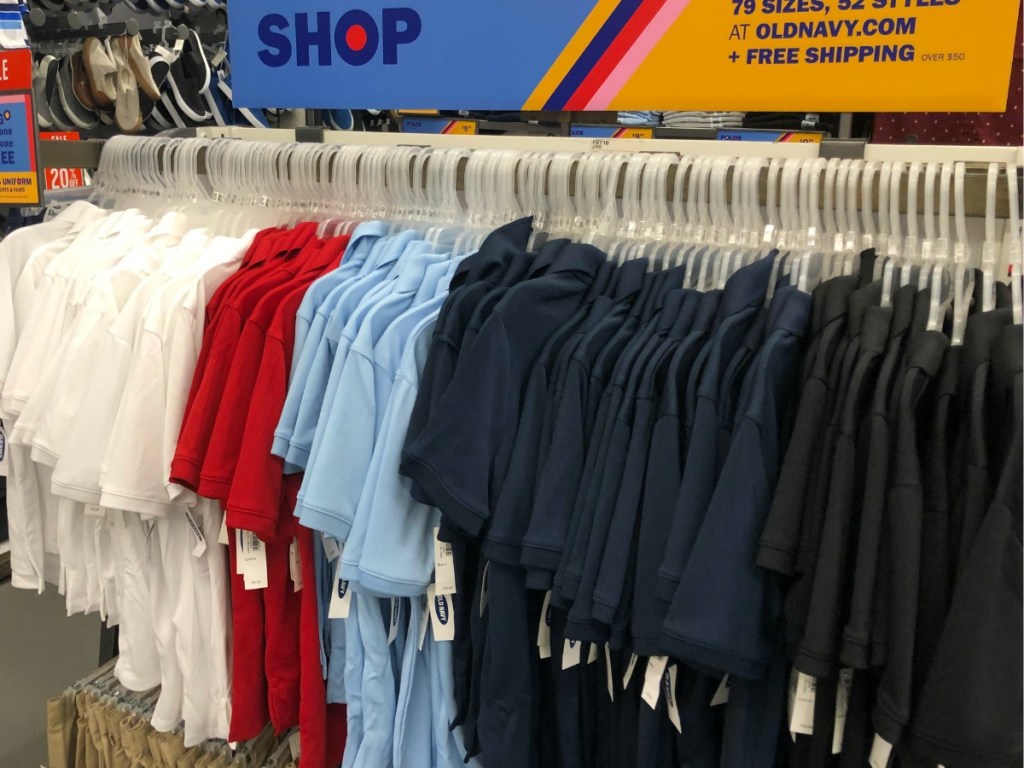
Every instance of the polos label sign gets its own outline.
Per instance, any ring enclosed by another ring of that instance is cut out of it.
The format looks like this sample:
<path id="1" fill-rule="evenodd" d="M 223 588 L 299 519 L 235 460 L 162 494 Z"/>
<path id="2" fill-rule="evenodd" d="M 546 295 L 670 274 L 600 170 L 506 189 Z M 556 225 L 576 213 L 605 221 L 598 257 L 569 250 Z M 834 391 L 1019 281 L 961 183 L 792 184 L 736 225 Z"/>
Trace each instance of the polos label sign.
<path id="1" fill-rule="evenodd" d="M 358 7 L 339 7 L 324 0 L 233 0 L 229 7 L 234 98 L 240 105 L 325 108 L 492 109 L 596 110 L 643 109 L 874 111 L 1002 111 L 1006 103 L 1019 0 L 580 0 L 483 3 L 473 0 L 361 2 Z"/>

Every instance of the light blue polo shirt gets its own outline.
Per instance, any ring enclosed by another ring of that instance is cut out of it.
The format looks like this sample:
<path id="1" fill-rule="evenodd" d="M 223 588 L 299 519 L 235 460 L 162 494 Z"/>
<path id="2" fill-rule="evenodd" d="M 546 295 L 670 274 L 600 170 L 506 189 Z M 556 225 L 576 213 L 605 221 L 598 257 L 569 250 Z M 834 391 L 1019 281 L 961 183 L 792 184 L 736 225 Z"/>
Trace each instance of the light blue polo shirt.
<path id="1" fill-rule="evenodd" d="M 346 286 L 357 277 L 367 258 L 381 238 L 380 232 L 387 228 L 382 222 L 368 222 L 357 227 L 340 266 L 317 279 L 308 289 L 296 314 L 296 323 L 294 349 L 289 377 L 289 388 L 275 434 L 272 453 L 282 458 L 286 457 L 288 442 L 293 432 L 299 408 L 319 342 L 326 324 L 326 314 L 319 311 L 325 306 L 330 305 L 339 288 Z M 286 463 L 285 474 L 291 474 L 302 469 Z"/>
<path id="2" fill-rule="evenodd" d="M 345 360 L 341 358 L 341 339 L 334 367 L 339 370 L 330 411 L 322 409 L 316 435 L 323 435 L 318 452 L 311 458 L 303 484 L 300 518 L 304 526 L 322 531 L 342 541 L 347 540 L 372 454 L 378 420 L 374 381 L 373 347 L 390 325 L 410 307 L 421 285 L 425 282 L 435 287 L 451 261 L 446 254 L 432 254 L 428 243 L 417 241 L 407 247 L 391 293 L 381 298 L 356 324 L 351 319 L 341 336 L 349 342 Z M 386 401 L 380 401 L 381 412 Z"/>
<path id="3" fill-rule="evenodd" d="M 325 316 L 323 334 L 319 339 L 303 381 L 297 377 L 295 382 L 299 404 L 295 410 L 294 424 L 287 438 L 287 449 L 280 440 L 275 442 L 275 454 L 285 458 L 286 463 L 301 470 L 307 466 L 315 438 L 316 428 L 329 386 L 341 330 L 365 300 L 373 298 L 379 292 L 387 289 L 387 281 L 393 266 L 409 242 L 414 239 L 415 233 L 408 231 L 392 237 L 380 239 L 360 271 L 360 276 L 338 287 L 316 312 Z M 284 437 L 286 428 L 281 430 Z"/>

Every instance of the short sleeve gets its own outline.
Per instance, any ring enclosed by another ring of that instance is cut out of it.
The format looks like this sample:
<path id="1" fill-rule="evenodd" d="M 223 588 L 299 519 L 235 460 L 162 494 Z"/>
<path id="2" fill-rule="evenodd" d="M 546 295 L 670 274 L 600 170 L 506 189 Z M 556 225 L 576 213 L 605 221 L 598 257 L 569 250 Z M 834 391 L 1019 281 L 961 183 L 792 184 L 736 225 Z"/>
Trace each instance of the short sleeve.
<path id="1" fill-rule="evenodd" d="M 509 422 L 513 416 L 512 398 L 518 397 L 518 382 L 512 378 L 511 349 L 507 332 L 499 315 L 492 315 L 483 328 L 477 342 L 461 357 L 455 374 L 424 429 L 407 450 L 403 463 L 403 472 L 426 493 L 450 521 L 471 535 L 478 535 L 489 515 L 492 466 L 496 452 L 505 431 L 515 426 Z"/>

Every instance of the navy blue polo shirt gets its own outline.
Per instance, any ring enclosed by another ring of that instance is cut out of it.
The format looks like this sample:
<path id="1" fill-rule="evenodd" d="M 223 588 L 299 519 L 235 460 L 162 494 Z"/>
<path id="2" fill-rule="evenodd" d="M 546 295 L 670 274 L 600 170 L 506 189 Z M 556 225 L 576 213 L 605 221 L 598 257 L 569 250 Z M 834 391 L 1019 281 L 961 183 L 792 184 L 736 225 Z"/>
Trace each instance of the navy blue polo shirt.
<path id="1" fill-rule="evenodd" d="M 623 479 L 616 498 L 614 512 L 593 590 L 592 620 L 612 628 L 612 637 L 616 644 L 621 643 L 631 596 L 637 543 L 639 512 L 642 501 L 654 424 L 657 414 L 656 396 L 673 354 L 694 324 L 701 302 L 701 294 L 691 289 L 683 289 L 681 305 L 667 337 L 647 360 L 634 392 L 628 393 L 620 412 L 620 418 L 628 418 L 632 410 L 632 422 L 629 445 L 623 465 Z"/>
<path id="2" fill-rule="evenodd" d="M 659 398 L 658 416 L 652 431 L 639 532 L 636 573 L 633 591 L 631 632 L 634 651 L 643 656 L 660 655 L 658 638 L 669 602 L 659 600 L 656 595 L 659 568 L 664 556 L 667 532 L 670 528 L 681 482 L 688 435 L 683 417 L 685 391 L 691 368 L 714 326 L 722 291 L 714 290 L 703 294 L 690 331 L 682 340 L 669 361 Z"/>
<path id="3" fill-rule="evenodd" d="M 719 409 L 723 377 L 733 358 L 742 345 L 763 304 L 772 269 L 773 257 L 767 257 L 739 270 L 727 281 L 721 301 L 719 323 L 703 354 L 704 360 L 691 374 L 691 385 L 697 381 L 691 436 L 674 517 L 659 574 L 658 596 L 668 600 L 675 592 L 694 539 L 713 491 L 723 457 L 719 456 L 719 427 L 733 416 Z"/>
<path id="4" fill-rule="evenodd" d="M 609 391 L 609 426 L 605 465 L 600 473 L 600 484 L 595 508 L 591 512 L 590 525 L 584 528 L 589 534 L 580 572 L 580 580 L 566 630 L 568 636 L 592 642 L 605 642 L 611 619 L 599 626 L 592 620 L 593 594 L 619 495 L 633 482 L 626 474 L 628 450 L 630 446 L 637 391 L 648 362 L 657 351 L 678 318 L 688 294 L 682 290 L 673 290 L 667 294 L 651 331 L 632 359 L 621 361 Z M 637 466 L 640 476 L 641 484 L 643 467 Z"/>
<path id="5" fill-rule="evenodd" d="M 596 420 L 595 439 L 590 446 L 574 514 L 576 524 L 571 548 L 565 551 L 556 577 L 553 601 L 556 605 L 567 606 L 575 600 L 584 571 L 592 533 L 597 533 L 599 547 L 605 534 L 617 484 L 613 478 L 621 476 L 622 455 L 628 443 L 628 437 L 615 428 L 619 405 L 638 359 L 649 351 L 649 339 L 659 331 L 660 310 L 668 294 L 681 285 L 685 270 L 680 267 L 656 275 L 656 289 L 641 317 L 648 320 L 625 346 L 614 365 L 608 387 L 604 391 Z M 590 454 L 595 457 L 591 463 Z"/>
<path id="6" fill-rule="evenodd" d="M 521 563 L 528 570 L 527 581 L 531 588 L 546 589 L 550 587 L 570 534 L 576 495 L 588 455 L 596 414 L 604 386 L 604 379 L 598 366 L 602 357 L 614 358 L 628 340 L 622 329 L 636 329 L 642 306 L 653 289 L 655 276 L 649 273 L 638 280 L 620 276 L 614 304 L 580 342 L 567 365 L 564 386 L 553 428 L 549 458 L 539 473 L 530 524 L 524 536 Z"/>
<path id="7" fill-rule="evenodd" d="M 738 416 L 729 452 L 713 491 L 663 628 L 661 641 L 668 654 L 704 669 L 726 672 L 742 678 L 757 679 L 777 652 L 776 638 L 765 634 L 778 624 L 779 597 L 778 586 L 755 562 L 756 547 L 771 500 L 785 448 L 785 435 L 780 434 L 780 423 L 798 381 L 812 298 L 794 288 L 783 288 L 772 300 L 780 306 L 769 320 L 770 332 L 744 383 L 746 408 Z"/>
<path id="8" fill-rule="evenodd" d="M 515 260 L 516 254 L 525 252 L 532 230 L 532 219 L 523 219 L 502 227 L 489 234 L 476 253 L 465 259 L 460 267 L 469 265 L 463 286 L 451 291 L 439 314 L 410 421 L 406 441 L 407 446 L 420 434 L 430 418 L 430 414 L 451 380 L 460 351 L 463 336 L 477 304 L 505 275 Z M 425 495 L 413 484 L 412 494 L 419 501 L 426 503 Z"/>
<path id="9" fill-rule="evenodd" d="M 423 489 L 446 518 L 467 533 L 475 537 L 488 520 L 493 499 L 493 470 L 509 454 L 520 411 L 520 398 L 533 363 L 549 335 L 576 311 L 605 257 L 594 247 L 572 244 L 565 247 L 543 277 L 525 281 L 508 292 L 484 324 L 477 341 L 461 356 L 453 379 L 441 397 L 424 431 L 408 444 L 402 471 Z"/>
<path id="10" fill-rule="evenodd" d="M 552 378 L 557 359 L 562 350 L 585 324 L 593 309 L 593 300 L 585 301 L 573 316 L 550 336 L 534 365 L 523 398 L 522 410 L 506 478 L 496 504 L 484 551 L 485 558 L 515 566 L 519 565 L 523 535 L 529 522 L 544 429 L 544 422 L 553 388 Z"/>

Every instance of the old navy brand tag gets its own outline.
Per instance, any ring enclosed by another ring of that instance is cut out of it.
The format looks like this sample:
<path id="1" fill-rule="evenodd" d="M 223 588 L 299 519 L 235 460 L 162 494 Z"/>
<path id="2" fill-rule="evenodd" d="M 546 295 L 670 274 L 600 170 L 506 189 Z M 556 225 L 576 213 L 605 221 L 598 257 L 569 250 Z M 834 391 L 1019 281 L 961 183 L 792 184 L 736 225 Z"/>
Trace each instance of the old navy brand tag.
<path id="1" fill-rule="evenodd" d="M 453 549 L 450 542 L 442 542 L 439 538 L 440 526 L 434 526 L 434 549 L 435 583 L 436 592 L 440 595 L 450 595 L 455 594 L 457 590 L 456 586 Z M 481 616 L 484 604 L 482 596 L 481 601 Z"/>
<path id="2" fill-rule="evenodd" d="M 566 670 L 579 665 L 581 657 L 581 641 L 565 638 L 563 648 L 561 669 Z"/>
<path id="3" fill-rule="evenodd" d="M 86 504 L 85 507 L 84 512 L 86 516 L 101 517 L 105 517 L 105 513 L 102 507 L 98 505 L 92 504 Z"/>
<path id="4" fill-rule="evenodd" d="M 322 534 L 323 545 L 325 554 L 328 560 L 333 562 L 335 560 L 340 556 L 341 550 L 336 539 L 326 534 Z"/>
<path id="5" fill-rule="evenodd" d="M 636 654 L 632 654 L 623 677 L 623 687 L 624 689 L 628 688 L 631 679 L 636 667 L 638 661 L 638 657 Z"/>
<path id="6" fill-rule="evenodd" d="M 479 616 L 483 616 L 485 610 L 488 602 L 488 584 L 490 561 L 486 561 L 481 579 L 481 588 L 479 606 Z"/>
<path id="7" fill-rule="evenodd" d="M 418 640 L 417 646 L 419 651 L 423 650 L 427 629 L 430 625 L 431 621 L 430 616 L 428 596 L 425 594 L 420 596 L 420 620 Z"/>
<path id="8" fill-rule="evenodd" d="M 615 688 L 612 663 L 611 658 L 611 654 L 609 646 L 605 644 L 604 649 L 604 653 L 606 673 L 607 692 L 611 701 L 615 702 L 614 688 Z"/>
<path id="9" fill-rule="evenodd" d="M 388 637 L 388 645 L 391 646 L 397 638 L 401 612 L 401 603 L 399 598 L 391 598 L 390 603 L 390 623 Z"/>
<path id="10" fill-rule="evenodd" d="M 815 678 L 793 670 L 790 682 L 789 721 L 789 729 L 794 739 L 797 734 L 812 735 L 813 731 L 816 684 Z"/>
<path id="11" fill-rule="evenodd" d="M 293 592 L 299 592 L 303 587 L 303 578 L 297 538 L 294 536 L 289 546 L 289 572 L 291 580 L 293 584 Z"/>
<path id="12" fill-rule="evenodd" d="M 876 733 L 873 741 L 869 759 L 870 768 L 887 768 L 891 755 L 893 749 L 893 745 Z"/>
<path id="13" fill-rule="evenodd" d="M 198 558 L 202 556 L 205 552 L 207 547 L 206 540 L 201 528 L 197 523 L 194 517 L 190 511 L 186 509 L 185 512 L 186 519 L 196 542 L 192 550 L 192 556 Z"/>
<path id="14" fill-rule="evenodd" d="M 428 601 L 430 608 L 431 621 L 434 639 L 437 642 L 454 641 L 455 627 L 451 596 L 437 593 L 436 586 L 432 584 L 428 589 Z"/>
<path id="15" fill-rule="evenodd" d="M 226 522 L 226 516 L 222 516 L 221 521 L 221 525 L 217 540 L 219 544 L 227 546 L 229 545 L 229 537 Z"/>
<path id="16" fill-rule="evenodd" d="M 333 582 L 333 587 L 328 612 L 328 619 L 348 619 L 351 608 L 352 595 L 348 581 L 340 578 L 341 566 L 341 561 L 339 557 L 336 563 L 336 567 Z"/>
<path id="17" fill-rule="evenodd" d="M 725 675 L 717 689 L 710 703 L 711 707 L 719 706 L 727 703 L 729 700 L 730 689 L 731 683 L 729 675 Z"/>
<path id="18" fill-rule="evenodd" d="M 598 656 L 598 648 L 597 644 L 591 643 L 589 647 L 587 662 L 588 665 L 593 663 L 597 660 Z"/>
<path id="19" fill-rule="evenodd" d="M 550 606 L 551 594 L 550 589 L 545 595 L 540 616 L 537 639 L 537 644 L 539 651 L 539 657 L 542 659 L 550 658 L 552 654 L 550 629 L 551 625 L 551 606 Z"/>
<path id="20" fill-rule="evenodd" d="M 677 731 L 681 733 L 682 729 L 681 724 L 681 719 L 675 694 L 677 675 L 677 666 L 673 664 L 667 669 L 663 675 L 663 694 L 665 697 L 669 719 Z"/>
<path id="21" fill-rule="evenodd" d="M 264 544 L 252 531 L 241 531 L 242 549 L 242 572 L 246 590 L 264 589 L 268 586 L 267 565 L 266 553 Z"/>
<path id="22" fill-rule="evenodd" d="M 833 732 L 832 754 L 838 754 L 842 752 L 843 740 L 851 690 L 853 682 L 853 669 L 841 669 L 839 676 L 836 698 L 836 709 Z"/>
<path id="23" fill-rule="evenodd" d="M 667 666 L 668 659 L 667 656 L 652 656 L 648 662 L 644 680 L 644 686 L 641 695 L 642 699 L 653 709 L 656 708 L 660 696 L 662 685 L 662 678 Z"/>

